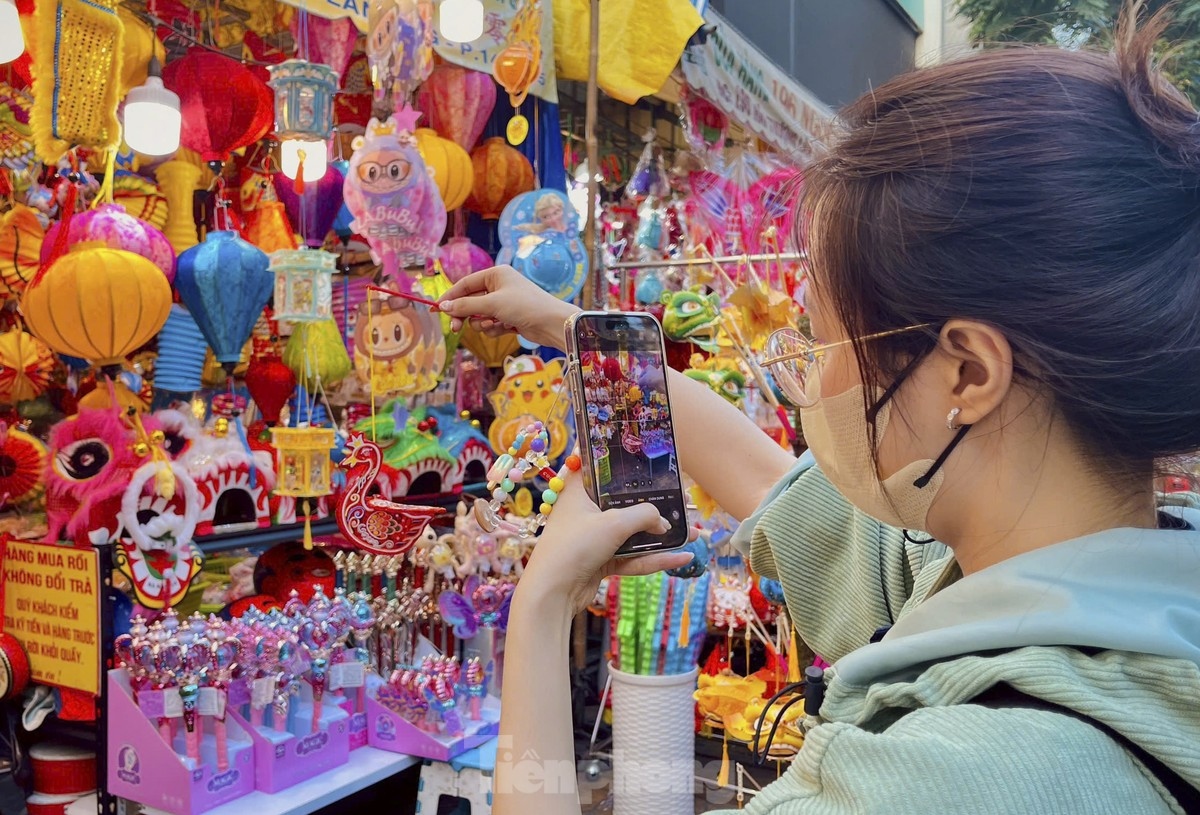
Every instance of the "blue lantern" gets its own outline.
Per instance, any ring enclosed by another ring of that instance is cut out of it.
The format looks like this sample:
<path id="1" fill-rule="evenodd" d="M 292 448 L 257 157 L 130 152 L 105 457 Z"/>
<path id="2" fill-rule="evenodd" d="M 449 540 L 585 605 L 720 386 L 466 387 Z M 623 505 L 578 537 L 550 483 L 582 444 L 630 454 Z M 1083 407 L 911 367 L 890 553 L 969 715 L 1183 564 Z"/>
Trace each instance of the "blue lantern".
<path id="1" fill-rule="evenodd" d="M 241 359 L 241 352 L 273 291 L 275 278 L 269 270 L 269 257 L 232 231 L 215 231 L 209 233 L 204 242 L 183 252 L 178 258 L 175 284 L 180 296 L 214 353 L 215 357 L 230 376 Z"/>
<path id="2" fill-rule="evenodd" d="M 298 59 L 291 59 L 269 67 L 270 79 L 268 83 L 275 93 L 275 132 L 280 139 L 324 140 L 333 131 L 333 99 L 338 87 L 338 75 L 331 66 Z"/>
<path id="3" fill-rule="evenodd" d="M 155 365 L 154 386 L 160 390 L 188 394 L 202 389 L 202 375 L 206 354 L 205 338 L 193 318 L 184 307 L 177 304 L 172 306 L 158 339 L 158 355 Z"/>

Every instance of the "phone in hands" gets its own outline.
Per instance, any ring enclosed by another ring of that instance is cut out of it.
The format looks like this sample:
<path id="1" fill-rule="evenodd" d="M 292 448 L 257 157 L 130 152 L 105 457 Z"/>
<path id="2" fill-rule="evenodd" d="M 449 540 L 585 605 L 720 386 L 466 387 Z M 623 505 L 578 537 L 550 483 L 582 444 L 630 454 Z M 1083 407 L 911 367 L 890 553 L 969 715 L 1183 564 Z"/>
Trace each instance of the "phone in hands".
<path id="1" fill-rule="evenodd" d="M 629 556 L 680 548 L 688 541 L 686 506 L 677 455 L 668 389 L 665 343 L 658 320 L 646 313 L 584 311 L 575 314 L 567 324 L 568 377 L 586 486 L 590 497 L 603 510 L 650 502 L 672 526 L 666 534 L 638 533 L 623 544 L 616 555 Z"/>

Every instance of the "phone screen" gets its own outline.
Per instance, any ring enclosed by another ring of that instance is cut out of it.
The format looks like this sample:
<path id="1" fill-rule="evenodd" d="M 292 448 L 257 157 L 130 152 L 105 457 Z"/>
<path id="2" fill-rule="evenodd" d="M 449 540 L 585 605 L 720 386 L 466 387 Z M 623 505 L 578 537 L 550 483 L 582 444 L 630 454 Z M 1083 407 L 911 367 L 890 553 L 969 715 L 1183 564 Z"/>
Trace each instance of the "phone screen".
<path id="1" fill-rule="evenodd" d="M 641 533 L 622 546 L 621 553 L 670 548 L 684 544 L 687 535 L 684 498 L 669 405 L 661 328 L 649 314 L 613 314 L 579 316 L 575 326 L 575 350 L 578 356 L 583 402 L 579 425 L 581 449 L 586 435 L 594 496 L 601 509 L 619 508 L 646 502 L 652 503 L 673 526 L 666 536 Z"/>

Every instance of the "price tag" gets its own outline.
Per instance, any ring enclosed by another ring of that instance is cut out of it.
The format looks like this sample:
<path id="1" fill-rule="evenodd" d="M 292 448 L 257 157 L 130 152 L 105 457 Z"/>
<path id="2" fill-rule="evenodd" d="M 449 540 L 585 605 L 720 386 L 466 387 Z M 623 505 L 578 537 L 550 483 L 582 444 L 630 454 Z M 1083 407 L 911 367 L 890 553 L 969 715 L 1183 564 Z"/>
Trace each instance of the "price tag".
<path id="1" fill-rule="evenodd" d="M 199 695 L 198 706 L 199 715 L 224 718 L 226 703 L 226 693 L 216 688 L 202 688 Z"/>
<path id="2" fill-rule="evenodd" d="M 346 688 L 357 688 L 365 685 L 365 666 L 357 660 L 353 660 L 332 665 L 329 671 L 330 688 L 334 690 Z"/>
<path id="3" fill-rule="evenodd" d="M 183 714 L 183 700 L 177 690 L 169 690 L 163 694 L 163 706 L 164 710 L 163 715 L 169 718 L 180 718 Z"/>
<path id="4" fill-rule="evenodd" d="M 263 677 L 254 680 L 252 685 L 251 696 L 251 706 L 257 709 L 263 709 L 270 705 L 274 698 L 275 692 L 275 680 L 270 677 Z"/>

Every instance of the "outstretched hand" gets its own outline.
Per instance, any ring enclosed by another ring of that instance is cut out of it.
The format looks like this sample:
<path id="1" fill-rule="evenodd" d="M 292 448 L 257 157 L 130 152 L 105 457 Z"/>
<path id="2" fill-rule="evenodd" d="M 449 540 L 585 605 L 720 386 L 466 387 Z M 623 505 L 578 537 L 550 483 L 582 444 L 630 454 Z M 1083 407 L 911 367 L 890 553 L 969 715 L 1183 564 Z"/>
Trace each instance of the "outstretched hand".
<path id="1" fill-rule="evenodd" d="M 439 300 L 439 309 L 451 317 L 452 330 L 457 331 L 468 321 L 478 330 L 493 336 L 516 331 L 529 340 L 538 344 L 560 349 L 565 345 L 564 324 L 577 309 L 547 293 L 510 266 L 498 266 L 468 275 L 457 282 Z"/>

